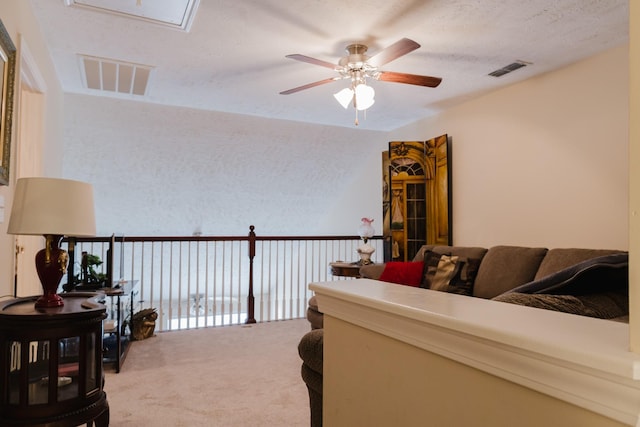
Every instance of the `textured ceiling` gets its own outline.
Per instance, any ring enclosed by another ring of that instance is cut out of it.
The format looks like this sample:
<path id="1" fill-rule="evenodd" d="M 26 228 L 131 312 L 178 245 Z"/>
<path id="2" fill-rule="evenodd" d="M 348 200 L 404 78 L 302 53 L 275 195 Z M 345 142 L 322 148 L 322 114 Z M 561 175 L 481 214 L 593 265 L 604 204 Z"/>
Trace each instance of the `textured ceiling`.
<path id="1" fill-rule="evenodd" d="M 628 41 L 628 0 L 350 0 L 330 1 L 308 0 L 200 0 L 189 31 L 158 25 L 129 17 L 68 5 L 62 0 L 29 0 L 40 23 L 64 91 L 134 99 L 155 103 L 339 126 L 354 127 L 355 110 L 343 110 L 331 95 L 349 84 L 345 81 L 338 81 L 289 95 L 279 95 L 281 91 L 334 76 L 330 69 L 287 59 L 284 55 L 296 53 L 335 63 L 343 56 L 346 45 L 356 42 L 368 44 L 371 55 L 405 37 L 418 41 L 420 48 L 384 66 L 383 70 L 443 77 L 443 82 L 436 89 L 375 80 L 371 85 L 376 89 L 376 104 L 360 117 L 360 128 L 387 131 L 410 123 L 466 99 L 567 65 Z M 79 54 L 145 65 L 153 67 L 146 95 L 138 96 L 101 92 L 85 88 Z M 519 59 L 533 64 L 499 78 L 487 76 L 491 72 Z M 160 0 L 119 0 L 113 3 L 146 3 Z"/>

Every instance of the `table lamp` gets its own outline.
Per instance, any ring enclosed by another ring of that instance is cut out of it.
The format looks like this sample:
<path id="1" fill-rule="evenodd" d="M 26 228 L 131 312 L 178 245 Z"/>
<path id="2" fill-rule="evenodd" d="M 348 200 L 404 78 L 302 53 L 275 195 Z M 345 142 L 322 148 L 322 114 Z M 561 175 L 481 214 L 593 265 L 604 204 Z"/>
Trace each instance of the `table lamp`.
<path id="1" fill-rule="evenodd" d="M 65 179 L 34 177 L 18 179 L 7 232 L 16 235 L 44 235 L 46 246 L 35 255 L 36 269 L 44 291 L 43 295 L 39 297 L 34 305 L 38 308 L 59 307 L 64 305 L 63 299 L 57 294 L 57 288 L 67 268 L 68 254 L 58 246 L 63 236 L 94 236 L 96 232 L 93 191 L 92 186 L 87 183 Z"/>
<path id="2" fill-rule="evenodd" d="M 367 265 L 372 263 L 371 256 L 375 252 L 375 248 L 368 243 L 368 240 L 374 236 L 375 231 L 372 225 L 373 219 L 366 218 L 362 218 L 361 223 L 358 229 L 358 235 L 362 238 L 364 243 L 359 246 L 357 250 L 360 257 L 359 264 L 363 265 Z"/>

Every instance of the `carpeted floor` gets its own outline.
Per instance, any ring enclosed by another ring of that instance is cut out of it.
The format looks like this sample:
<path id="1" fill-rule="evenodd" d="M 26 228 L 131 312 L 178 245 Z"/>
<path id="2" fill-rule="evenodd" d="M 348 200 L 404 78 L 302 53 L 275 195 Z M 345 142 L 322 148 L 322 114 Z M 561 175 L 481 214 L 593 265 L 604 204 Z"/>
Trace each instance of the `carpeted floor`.
<path id="1" fill-rule="evenodd" d="M 300 339 L 311 328 L 306 318 L 255 324 L 158 333 L 154 337 L 133 343 L 119 375 L 107 368 L 105 388 L 110 406 L 110 427 L 129 426 L 142 427 L 161 426 L 231 426 L 309 426 L 309 404 L 307 390 L 300 376 L 301 361 L 297 352 L 297 345 Z"/>

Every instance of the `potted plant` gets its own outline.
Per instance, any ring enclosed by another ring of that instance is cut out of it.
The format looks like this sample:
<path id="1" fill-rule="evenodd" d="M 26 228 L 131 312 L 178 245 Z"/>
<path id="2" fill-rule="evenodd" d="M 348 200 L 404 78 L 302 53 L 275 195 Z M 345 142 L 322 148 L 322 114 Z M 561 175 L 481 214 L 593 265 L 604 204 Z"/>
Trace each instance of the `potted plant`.
<path id="1" fill-rule="evenodd" d="M 63 285 L 63 289 L 66 291 L 70 291 L 74 289 L 80 289 L 84 290 L 91 289 L 95 289 L 107 286 L 107 280 L 108 278 L 106 274 L 97 272 L 96 268 L 100 266 L 103 262 L 99 256 L 85 252 L 82 253 L 81 268 L 79 274 L 73 276 L 73 283 Z"/>

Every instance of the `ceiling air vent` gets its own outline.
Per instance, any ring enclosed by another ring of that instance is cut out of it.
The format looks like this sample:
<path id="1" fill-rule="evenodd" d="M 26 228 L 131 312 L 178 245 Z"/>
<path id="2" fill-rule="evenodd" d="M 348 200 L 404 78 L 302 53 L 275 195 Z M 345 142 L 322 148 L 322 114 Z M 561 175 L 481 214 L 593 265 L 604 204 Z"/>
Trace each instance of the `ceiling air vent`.
<path id="1" fill-rule="evenodd" d="M 118 93 L 145 96 L 150 75 L 153 67 L 149 66 L 119 61 L 102 58 L 80 55 L 85 84 L 87 88 Z"/>
<path id="2" fill-rule="evenodd" d="M 492 72 L 487 75 L 495 77 L 500 77 L 504 75 L 512 72 L 526 66 L 531 64 L 531 63 L 523 61 L 517 61 L 510 64 Z"/>

